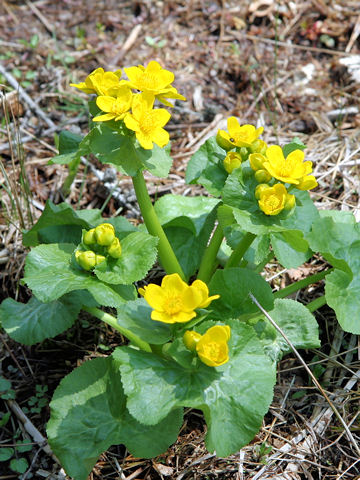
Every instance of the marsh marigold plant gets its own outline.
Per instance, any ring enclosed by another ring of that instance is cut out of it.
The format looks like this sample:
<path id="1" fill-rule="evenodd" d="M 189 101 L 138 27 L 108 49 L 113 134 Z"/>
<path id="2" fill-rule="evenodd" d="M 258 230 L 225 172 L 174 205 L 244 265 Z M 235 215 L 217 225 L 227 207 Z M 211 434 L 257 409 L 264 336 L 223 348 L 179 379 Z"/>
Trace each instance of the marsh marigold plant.
<path id="1" fill-rule="evenodd" d="M 205 440 L 207 449 L 222 457 L 235 453 L 253 440 L 272 401 L 276 375 L 276 363 L 291 350 L 265 314 L 265 310 L 296 348 L 316 348 L 320 347 L 318 327 L 312 312 L 326 303 L 333 308 L 342 327 L 353 334 L 360 334 L 359 322 L 354 316 L 360 273 L 352 259 L 360 244 L 360 226 L 348 212 L 318 212 L 308 191 L 317 186 L 312 163 L 305 155 L 305 146 L 298 137 L 286 145 L 269 145 L 260 137 L 268 128 L 239 122 L 235 116 L 229 116 L 226 127 L 202 144 L 188 162 L 185 178 L 186 184 L 197 185 L 199 195 L 149 194 L 143 172 L 147 170 L 154 177 L 167 178 L 172 165 L 167 127 L 173 102 L 187 99 L 175 88 L 175 74 L 154 60 L 142 65 L 130 66 L 110 72 L 100 67 L 72 86 L 88 95 L 92 121 L 90 130 L 84 138 L 67 130 L 59 134 L 59 154 L 51 162 L 69 165 L 68 186 L 72 183 L 82 157 L 94 158 L 131 179 L 144 224 L 140 226 L 121 215 L 104 219 L 99 209 L 74 210 L 68 202 L 55 205 L 49 200 L 37 223 L 22 235 L 24 244 L 30 251 L 26 259 L 23 282 L 33 294 L 27 305 L 8 298 L 0 305 L 0 321 L 7 334 L 17 341 L 30 345 L 58 335 L 73 326 L 81 312 L 85 311 L 95 333 L 98 319 L 120 333 L 118 347 L 109 342 L 109 353 L 91 359 L 86 355 L 80 365 L 60 382 L 51 401 L 47 435 L 52 449 L 68 475 L 76 480 L 86 480 L 100 454 L 113 444 L 123 443 L 133 456 L 151 458 L 160 455 L 177 440 L 183 421 L 184 407 L 202 411 L 207 425 Z M 334 266 L 291 286 L 291 292 L 326 279 L 325 295 L 306 306 L 289 298 L 289 287 L 274 292 L 261 272 L 271 258 L 285 268 L 297 268 L 315 253 Z"/>

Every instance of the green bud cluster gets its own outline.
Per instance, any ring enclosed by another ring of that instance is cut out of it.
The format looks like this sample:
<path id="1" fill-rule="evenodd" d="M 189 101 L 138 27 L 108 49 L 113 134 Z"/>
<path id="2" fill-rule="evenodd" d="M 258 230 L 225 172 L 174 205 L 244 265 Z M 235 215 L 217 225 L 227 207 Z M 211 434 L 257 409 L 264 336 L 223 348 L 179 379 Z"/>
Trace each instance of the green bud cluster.
<path id="1" fill-rule="evenodd" d="M 112 224 L 107 223 L 103 223 L 89 230 L 84 233 L 82 243 L 90 249 L 85 251 L 77 250 L 75 253 L 75 258 L 77 262 L 84 270 L 89 271 L 102 262 L 109 256 L 116 259 L 120 257 L 122 251 L 120 241 L 115 235 L 115 230 Z"/>

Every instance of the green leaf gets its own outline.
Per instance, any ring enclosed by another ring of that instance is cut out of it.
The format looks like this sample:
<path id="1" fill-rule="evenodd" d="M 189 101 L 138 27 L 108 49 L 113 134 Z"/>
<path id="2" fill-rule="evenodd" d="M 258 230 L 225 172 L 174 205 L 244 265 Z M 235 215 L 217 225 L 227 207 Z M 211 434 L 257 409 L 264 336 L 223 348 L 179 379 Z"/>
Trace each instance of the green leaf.
<path id="1" fill-rule="evenodd" d="M 83 137 L 70 131 L 61 131 L 59 137 L 59 154 L 52 158 L 47 164 L 68 164 L 74 160 L 79 159 L 81 155 L 85 155 L 88 153 L 87 149 L 82 142 Z"/>
<path id="2" fill-rule="evenodd" d="M 306 146 L 298 137 L 295 137 L 291 143 L 287 144 L 282 147 L 283 152 L 285 159 L 292 151 L 299 150 L 303 150 L 307 147 Z"/>
<path id="3" fill-rule="evenodd" d="M 278 232 L 271 234 L 271 244 L 277 260 L 286 268 L 296 268 L 308 260 L 313 254 L 312 250 L 309 249 L 307 241 L 303 238 L 303 233 L 297 230 L 289 230 L 282 232 Z"/>
<path id="4" fill-rule="evenodd" d="M 0 462 L 4 462 L 10 459 L 14 454 L 14 449 L 12 448 L 0 448 Z"/>
<path id="5" fill-rule="evenodd" d="M 56 205 L 51 201 L 47 201 L 43 212 L 35 225 L 29 230 L 23 233 L 23 244 L 26 246 L 35 246 L 41 243 L 79 243 L 81 239 L 82 228 L 87 229 L 91 228 L 102 221 L 100 210 L 82 210 L 76 211 L 68 204 L 64 202 L 60 204 Z"/>
<path id="6" fill-rule="evenodd" d="M 185 181 L 189 184 L 199 184 L 204 186 L 209 192 L 215 196 L 220 196 L 222 190 L 228 175 L 223 166 L 223 161 L 227 153 L 217 144 L 215 136 L 207 140 L 191 158 L 187 167 Z"/>
<path id="7" fill-rule="evenodd" d="M 287 230 L 299 230 L 303 232 L 310 231 L 312 223 L 319 218 L 319 213 L 309 196 L 308 192 L 296 190 L 292 191 L 296 198 L 296 206 L 293 211 L 289 212 L 283 211 L 274 216 L 270 216 L 261 211 L 255 196 L 255 189 L 258 184 L 254 178 L 254 174 L 251 168 L 245 166 L 241 169 L 236 169 L 227 179 L 223 192 L 223 199 L 225 204 L 231 206 L 234 218 L 244 231 L 253 233 L 257 235 L 279 232 Z M 226 207 L 220 206 L 219 211 Z"/>
<path id="8" fill-rule="evenodd" d="M 339 323 L 344 330 L 353 334 L 360 335 L 360 323 L 359 319 L 360 303 L 360 278 L 359 274 L 353 278 L 347 273 L 340 270 L 336 270 L 326 276 L 325 294 L 328 305 L 335 310 Z"/>
<path id="9" fill-rule="evenodd" d="M 130 285 L 120 285 L 112 286 L 100 281 L 96 276 L 89 272 L 84 271 L 71 262 L 72 256 L 76 247 L 72 244 L 51 244 L 47 245 L 40 245 L 32 249 L 28 255 L 26 260 L 24 281 L 29 287 L 40 301 L 46 303 L 57 299 L 69 292 L 76 290 L 88 290 L 97 302 L 104 306 L 116 307 L 122 304 L 127 300 L 134 300 L 136 296 L 134 287 Z"/>
<path id="10" fill-rule="evenodd" d="M 354 225 L 356 224 L 356 219 L 353 213 L 349 211 L 337 210 L 320 210 L 319 213 L 321 218 L 330 217 L 332 218 L 335 223 L 348 223 Z"/>
<path id="11" fill-rule="evenodd" d="M 250 291 L 256 298 L 261 299 L 261 303 L 265 309 L 270 310 L 273 308 L 274 301 L 271 288 L 267 282 L 258 274 L 251 270 L 243 268 L 229 268 L 222 270 L 217 270 L 210 281 L 209 287 L 210 295 L 219 294 L 220 298 L 212 302 L 210 307 L 221 319 L 228 316 L 234 318 L 246 313 L 250 313 L 257 312 L 257 308 L 252 302 L 249 296 Z"/>
<path id="12" fill-rule="evenodd" d="M 144 165 L 147 170 L 155 176 L 162 178 L 166 178 L 168 175 L 173 161 L 170 155 L 170 143 L 163 148 L 161 148 L 155 144 L 151 150 L 145 150 L 140 146 L 136 148 L 136 153 L 139 159 Z"/>
<path id="13" fill-rule="evenodd" d="M 5 399 L 3 400 L 10 399 L 14 399 L 15 397 L 15 393 L 12 389 L 11 381 L 7 380 L 7 379 L 1 376 L 0 377 L 0 398 Z"/>
<path id="14" fill-rule="evenodd" d="M 25 473 L 29 466 L 27 460 L 24 458 L 20 458 L 18 459 L 12 459 L 10 462 L 10 469 L 18 473 Z"/>
<path id="15" fill-rule="evenodd" d="M 298 302 L 288 299 L 277 299 L 273 310 L 268 313 L 271 317 L 284 332 L 288 338 L 297 349 L 304 348 L 320 348 L 319 331 L 318 325 L 314 317 L 304 305 Z M 283 355 L 292 351 L 285 339 L 270 323 L 263 315 L 262 319 L 256 323 L 254 327 L 257 332 L 265 351 L 274 362 L 279 361 Z"/>
<path id="16" fill-rule="evenodd" d="M 55 392 L 50 406 L 51 410 L 51 416 L 47 426 L 47 433 L 51 447 L 69 476 L 77 480 L 86 480 L 99 455 L 113 444 L 124 443 L 134 456 L 151 458 L 162 453 L 169 445 L 175 441 L 182 421 L 182 413 L 179 408 L 166 417 L 161 423 L 150 428 L 140 424 L 132 417 L 125 408 L 125 399 L 121 385 L 119 374 L 114 369 L 111 358 L 97 358 L 97 359 L 86 362 L 62 380 Z"/>
<path id="17" fill-rule="evenodd" d="M 103 123 L 99 123 L 93 128 L 85 138 L 89 145 L 90 150 L 102 163 L 115 165 L 119 169 L 128 175 L 133 176 L 142 168 L 142 163 L 138 157 L 136 151 L 132 138 L 124 135 L 117 129 L 113 129 Z"/>
<path id="18" fill-rule="evenodd" d="M 272 399 L 275 380 L 275 370 L 269 359 L 265 354 L 253 328 L 236 320 L 231 322 L 230 361 L 220 367 L 212 368 L 198 362 L 197 367 L 185 368 L 173 361 L 127 347 L 120 347 L 112 354 L 120 363 L 120 368 L 123 385 L 128 398 L 127 406 L 131 414 L 142 423 L 150 425 L 164 418 L 172 409 L 184 406 L 203 410 L 208 427 L 206 441 L 208 451 L 216 451 L 217 456 L 226 456 L 237 451 L 252 440 L 259 428 L 263 417 L 267 410 Z"/>
<path id="19" fill-rule="evenodd" d="M 121 244 L 122 250 L 120 258 L 115 259 L 108 256 L 106 260 L 98 265 L 93 271 L 99 279 L 110 284 L 130 284 L 143 278 L 154 264 L 156 259 L 157 253 L 156 246 L 158 242 L 157 238 L 143 232 L 135 232 L 130 234 L 122 240 Z"/>
<path id="20" fill-rule="evenodd" d="M 31 345 L 42 341 L 47 338 L 52 338 L 71 327 L 75 321 L 83 303 L 79 303 L 79 297 L 72 292 L 57 300 L 47 303 L 43 303 L 33 296 L 26 305 L 9 298 L 0 303 L 0 320 L 7 334 L 16 341 L 27 345 Z"/>
<path id="21" fill-rule="evenodd" d="M 8 422 L 10 418 L 11 414 L 10 412 L 0 414 L 2 415 L 0 421 L 0 427 L 4 427 Z M 1 459 L 1 451 L 4 449 L 0 449 L 0 461 Z"/>
<path id="22" fill-rule="evenodd" d="M 219 200 L 203 196 L 192 197 L 188 197 L 181 195 L 165 195 L 156 202 L 154 207 L 160 222 L 164 228 L 171 226 L 174 227 L 180 227 L 188 229 L 196 236 L 199 236 L 206 223 L 209 215 L 219 203 Z"/>
<path id="23" fill-rule="evenodd" d="M 172 335 L 170 327 L 166 324 L 151 319 L 151 312 L 153 310 L 143 298 L 140 298 L 136 300 L 125 304 L 117 309 L 118 317 L 118 323 L 122 326 L 132 331 L 132 332 L 143 340 L 151 344 L 163 344 L 170 340 Z"/>
<path id="24" fill-rule="evenodd" d="M 198 268 L 215 221 L 216 210 L 219 200 L 201 196 L 197 197 L 186 197 L 179 195 L 164 195 L 155 205 L 155 210 L 173 249 L 187 278 L 194 274 Z"/>
<path id="25" fill-rule="evenodd" d="M 313 224 L 312 231 L 305 236 L 313 250 L 320 253 L 335 267 L 358 276 L 360 269 L 360 224 L 346 223 L 340 223 L 336 222 L 330 217 L 321 218 Z"/>

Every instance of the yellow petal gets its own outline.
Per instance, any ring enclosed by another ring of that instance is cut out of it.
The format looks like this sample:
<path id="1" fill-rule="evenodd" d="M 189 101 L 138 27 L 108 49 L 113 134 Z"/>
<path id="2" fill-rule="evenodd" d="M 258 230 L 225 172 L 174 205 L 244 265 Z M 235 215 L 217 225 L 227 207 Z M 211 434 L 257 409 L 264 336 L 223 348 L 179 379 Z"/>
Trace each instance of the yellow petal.
<path id="1" fill-rule="evenodd" d="M 98 121 L 108 121 L 114 119 L 116 116 L 116 114 L 112 113 L 106 113 L 106 114 L 98 116 L 93 118 L 93 121 L 97 122 Z"/>
<path id="2" fill-rule="evenodd" d="M 233 117 L 229 117 L 227 121 L 227 125 L 230 136 L 230 137 L 234 134 L 238 132 L 240 130 L 240 126 L 239 122 L 236 117 L 232 116 Z"/>
<path id="3" fill-rule="evenodd" d="M 302 163 L 304 159 L 305 155 L 303 151 L 298 149 L 293 151 L 286 157 L 286 159 L 289 163 L 290 162 Z"/>
<path id="4" fill-rule="evenodd" d="M 163 306 L 166 299 L 166 292 L 159 285 L 153 284 L 149 284 L 146 288 L 144 297 L 147 302 L 150 306 L 156 310 L 161 311 L 163 311 Z"/>
<path id="5" fill-rule="evenodd" d="M 136 137 L 140 144 L 143 148 L 149 150 L 153 148 L 153 142 L 152 138 L 148 135 L 145 134 L 140 131 L 136 132 Z"/>
<path id="6" fill-rule="evenodd" d="M 153 310 L 151 314 L 151 319 L 165 323 L 172 324 L 176 322 L 173 316 L 168 314 L 164 312 L 160 312 L 155 310 Z"/>
<path id="7" fill-rule="evenodd" d="M 138 121 L 130 114 L 126 114 L 124 118 L 124 121 L 127 128 L 136 132 L 140 132 L 140 126 Z"/>
<path id="8" fill-rule="evenodd" d="M 175 274 L 166 275 L 162 280 L 161 287 L 167 290 L 170 290 L 175 291 L 180 294 L 186 290 L 188 288 L 189 288 L 187 284 L 183 281 L 179 275 L 179 274 L 175 273 Z"/>
<path id="9" fill-rule="evenodd" d="M 115 100 L 113 97 L 109 96 L 98 96 L 96 100 L 96 103 L 97 105 L 102 111 L 107 112 L 112 112 L 113 107 L 115 102 Z"/>
<path id="10" fill-rule="evenodd" d="M 270 163 L 274 163 L 273 162 L 277 163 L 280 161 L 284 161 L 285 159 L 281 147 L 277 145 L 273 145 L 273 146 L 268 147 L 266 151 L 266 156 L 269 160 Z"/>
<path id="11" fill-rule="evenodd" d="M 167 131 L 160 127 L 158 127 L 153 133 L 152 137 L 152 141 L 158 145 L 161 148 L 168 144 L 169 140 L 170 139 L 169 134 Z"/>

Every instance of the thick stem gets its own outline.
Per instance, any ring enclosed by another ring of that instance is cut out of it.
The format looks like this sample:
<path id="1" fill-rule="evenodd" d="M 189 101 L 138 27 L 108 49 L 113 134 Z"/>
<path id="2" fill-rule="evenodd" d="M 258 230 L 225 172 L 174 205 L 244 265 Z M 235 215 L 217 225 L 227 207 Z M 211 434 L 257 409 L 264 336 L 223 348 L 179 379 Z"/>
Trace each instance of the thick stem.
<path id="1" fill-rule="evenodd" d="M 224 237 L 222 227 L 218 224 L 205 251 L 203 256 L 201 262 L 197 278 L 201 280 L 207 284 L 210 280 L 216 261 L 216 257 Z"/>
<path id="2" fill-rule="evenodd" d="M 323 271 L 296 282 L 274 293 L 274 298 L 284 298 L 311 284 L 317 283 L 334 270 L 333 268 L 331 269 Z"/>
<path id="3" fill-rule="evenodd" d="M 319 297 L 314 300 L 306 305 L 306 306 L 311 313 L 315 311 L 320 308 L 327 303 L 325 295 L 320 297 Z"/>
<path id="4" fill-rule="evenodd" d="M 236 267 L 240 262 L 243 256 L 246 252 L 256 237 L 256 235 L 249 232 L 244 235 L 244 236 L 237 247 L 236 248 L 232 253 L 227 262 L 224 268 L 227 269 L 227 268 Z"/>
<path id="5" fill-rule="evenodd" d="M 185 280 L 185 276 L 180 265 L 168 240 L 156 214 L 146 187 L 145 180 L 141 171 L 139 171 L 132 179 L 139 206 L 147 229 L 150 234 L 159 238 L 158 249 L 160 260 L 167 274 L 178 273 L 183 280 Z"/>
<path id="6" fill-rule="evenodd" d="M 152 352 L 150 345 L 146 342 L 142 340 L 136 335 L 132 332 L 118 324 L 117 320 L 114 316 L 102 311 L 98 308 L 94 307 L 88 307 L 84 306 L 81 308 L 109 325 L 113 328 L 118 331 L 127 338 L 135 345 L 139 347 L 140 349 L 148 352 Z"/>

